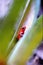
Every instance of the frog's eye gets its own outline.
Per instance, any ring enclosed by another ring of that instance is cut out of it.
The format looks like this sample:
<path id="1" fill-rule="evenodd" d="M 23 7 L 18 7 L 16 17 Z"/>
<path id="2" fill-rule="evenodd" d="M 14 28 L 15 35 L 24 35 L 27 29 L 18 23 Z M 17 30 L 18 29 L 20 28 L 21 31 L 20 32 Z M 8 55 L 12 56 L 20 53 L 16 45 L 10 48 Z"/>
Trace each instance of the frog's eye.
<path id="1" fill-rule="evenodd" d="M 17 37 L 18 41 L 21 37 L 23 37 L 26 27 L 22 27 L 19 32 Z"/>

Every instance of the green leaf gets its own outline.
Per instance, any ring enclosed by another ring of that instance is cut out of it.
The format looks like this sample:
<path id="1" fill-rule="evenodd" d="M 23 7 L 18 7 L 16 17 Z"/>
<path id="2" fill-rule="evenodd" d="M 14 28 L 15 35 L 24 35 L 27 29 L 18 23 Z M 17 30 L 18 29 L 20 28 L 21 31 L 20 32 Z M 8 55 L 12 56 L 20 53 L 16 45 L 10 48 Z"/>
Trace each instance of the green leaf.
<path id="1" fill-rule="evenodd" d="M 7 49 L 11 40 L 12 40 L 12 38 L 16 31 L 19 25 L 21 18 L 23 15 L 27 2 L 28 2 L 29 5 L 29 2 L 31 0 L 27 1 L 29 0 L 13 0 L 13 2 L 12 6 L 11 6 L 8 14 L 6 14 L 8 15 L 3 18 L 0 18 L 0 56 L 6 56 L 7 53 L 6 52 Z M 16 26 L 17 22 L 18 24 L 16 28 Z M 15 44 L 14 43 L 14 45 L 15 45 Z M 27 5 L 27 6 L 28 6 L 28 5 Z"/>
<path id="2" fill-rule="evenodd" d="M 30 23 L 33 23 L 33 21 L 35 21 L 39 10 L 39 6 L 40 6 L 40 1 L 37 3 L 38 2 L 33 0 L 33 1 L 30 1 L 30 3 L 29 4 L 28 7 L 27 7 L 27 4 L 26 7 L 28 8 L 26 9 L 26 11 L 23 17 L 21 18 L 21 22 L 20 23 L 19 22 L 16 24 L 16 28 L 17 28 L 17 26 L 18 26 L 18 28 L 14 35 L 12 38 L 11 42 L 9 44 L 8 48 L 7 48 L 8 53 L 7 54 L 9 54 L 9 52 L 13 49 L 14 46 L 15 46 L 15 44 L 18 42 L 16 37 L 17 37 L 17 35 L 20 29 L 26 21 L 27 22 L 28 18 L 30 21 L 28 21 L 28 22 L 30 26 Z M 18 26 L 18 23 L 19 23 L 19 26 Z M 29 26 L 28 28 L 31 27 Z M 38 4 L 36 5 L 36 4 Z M 24 10 L 25 11 L 25 10 Z M 31 21 L 32 20 L 32 21 Z M 28 29 L 27 30 L 28 30 Z M 9 51 L 8 50 L 9 50 Z"/>
<path id="3" fill-rule="evenodd" d="M 9 56 L 8 61 L 8 65 L 10 64 L 13 65 L 11 64 L 21 65 L 25 65 L 25 63 L 29 56 L 30 57 L 32 53 L 32 52 L 36 47 L 37 49 L 37 47 L 40 43 L 42 40 L 43 35 L 42 34 L 43 29 L 42 24 L 43 26 L 42 22 L 42 18 L 43 16 L 41 16 L 33 25 L 30 30 L 27 31 L 23 38 L 19 41 L 18 42 L 17 44 L 12 51 L 12 52 Z"/>

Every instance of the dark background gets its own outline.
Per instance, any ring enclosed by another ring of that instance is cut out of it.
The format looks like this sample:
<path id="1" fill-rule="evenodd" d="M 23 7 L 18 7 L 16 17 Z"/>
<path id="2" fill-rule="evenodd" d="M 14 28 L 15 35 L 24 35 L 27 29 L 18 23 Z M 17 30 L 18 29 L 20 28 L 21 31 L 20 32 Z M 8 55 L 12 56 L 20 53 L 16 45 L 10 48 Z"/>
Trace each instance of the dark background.
<path id="1" fill-rule="evenodd" d="M 41 0 L 41 7 L 43 10 L 43 0 Z"/>
<path id="2" fill-rule="evenodd" d="M 42 14 L 43 16 L 43 0 L 41 0 L 41 2 L 39 12 L 37 18 L 39 18 Z"/>

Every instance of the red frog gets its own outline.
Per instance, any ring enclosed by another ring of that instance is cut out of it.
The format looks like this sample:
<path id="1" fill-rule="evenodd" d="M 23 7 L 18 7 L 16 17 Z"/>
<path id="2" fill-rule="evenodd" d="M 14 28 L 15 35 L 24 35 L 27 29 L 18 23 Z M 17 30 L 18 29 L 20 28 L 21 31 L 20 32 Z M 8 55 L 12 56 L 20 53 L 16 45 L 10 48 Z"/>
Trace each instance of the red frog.
<path id="1" fill-rule="evenodd" d="M 22 27 L 19 32 L 17 36 L 18 41 L 21 37 L 23 37 L 26 27 Z"/>

